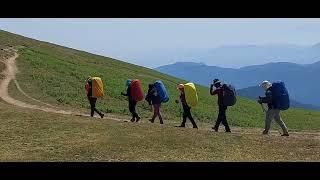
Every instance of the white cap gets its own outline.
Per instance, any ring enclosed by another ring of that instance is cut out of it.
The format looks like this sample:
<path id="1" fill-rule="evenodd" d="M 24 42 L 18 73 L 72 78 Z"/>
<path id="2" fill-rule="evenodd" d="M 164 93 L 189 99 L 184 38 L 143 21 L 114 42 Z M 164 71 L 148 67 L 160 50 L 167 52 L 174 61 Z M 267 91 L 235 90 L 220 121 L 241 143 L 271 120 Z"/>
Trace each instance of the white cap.
<path id="1" fill-rule="evenodd" d="M 268 81 L 266 80 L 262 82 L 259 86 L 265 89 L 266 90 L 272 86 L 272 84 Z"/>

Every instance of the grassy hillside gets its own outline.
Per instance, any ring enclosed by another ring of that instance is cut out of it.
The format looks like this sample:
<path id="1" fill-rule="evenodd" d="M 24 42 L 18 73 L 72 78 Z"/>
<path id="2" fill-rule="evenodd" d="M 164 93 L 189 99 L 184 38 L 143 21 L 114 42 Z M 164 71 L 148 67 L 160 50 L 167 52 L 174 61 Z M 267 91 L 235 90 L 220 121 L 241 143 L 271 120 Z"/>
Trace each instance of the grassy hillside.
<path id="1" fill-rule="evenodd" d="M 148 84 L 159 79 L 163 81 L 169 91 L 171 99 L 169 103 L 163 104 L 162 109 L 165 122 L 174 122 L 179 121 L 179 106 L 173 102 L 178 98 L 177 84 L 185 81 L 142 67 L 116 60 L 111 58 L 99 56 L 84 52 L 44 42 L 34 40 L 9 33 L 4 31 L 0 31 L 0 42 L 2 47 L 11 45 L 18 49 L 19 56 L 17 63 L 20 73 L 17 74 L 17 79 L 22 89 L 28 94 L 34 98 L 56 105 L 67 108 L 87 109 L 90 108 L 85 95 L 84 84 L 87 76 L 100 76 L 105 83 L 106 97 L 97 103 L 97 107 L 103 111 L 118 114 L 129 115 L 126 98 L 121 96 L 120 92 L 125 90 L 125 80 L 129 78 L 133 79 L 137 78 L 141 80 L 145 91 L 147 91 Z M 236 106 L 229 108 L 228 113 L 228 119 L 231 126 L 250 127 L 263 127 L 263 121 L 264 115 L 259 105 L 254 101 L 244 98 L 239 98 Z M 290 129 L 303 130 L 311 129 L 316 130 L 320 130 L 320 112 L 309 111 L 292 109 L 283 113 L 283 118 Z M 217 118 L 217 98 L 209 96 L 207 88 L 197 85 L 199 100 L 199 105 L 191 110 L 198 121 L 205 122 L 211 122 Z M 145 120 L 151 117 L 151 113 L 146 102 L 141 102 L 138 106 L 138 111 Z M 10 90 L 10 94 L 16 94 L 13 84 Z"/>

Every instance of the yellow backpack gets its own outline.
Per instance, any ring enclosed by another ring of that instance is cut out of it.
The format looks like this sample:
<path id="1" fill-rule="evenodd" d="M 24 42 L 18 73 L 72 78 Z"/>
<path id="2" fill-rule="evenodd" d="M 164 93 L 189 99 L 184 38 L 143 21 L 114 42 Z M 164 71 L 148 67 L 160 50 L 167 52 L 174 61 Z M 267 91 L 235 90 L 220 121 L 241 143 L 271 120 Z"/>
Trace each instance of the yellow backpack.
<path id="1" fill-rule="evenodd" d="M 98 98 L 100 98 L 104 96 L 104 92 L 103 83 L 101 79 L 102 78 L 97 77 L 93 77 L 91 78 L 92 80 L 92 96 Z"/>
<path id="2" fill-rule="evenodd" d="M 192 107 L 196 106 L 198 102 L 198 98 L 196 89 L 194 83 L 190 82 L 185 84 L 184 85 L 184 90 L 187 104 Z"/>

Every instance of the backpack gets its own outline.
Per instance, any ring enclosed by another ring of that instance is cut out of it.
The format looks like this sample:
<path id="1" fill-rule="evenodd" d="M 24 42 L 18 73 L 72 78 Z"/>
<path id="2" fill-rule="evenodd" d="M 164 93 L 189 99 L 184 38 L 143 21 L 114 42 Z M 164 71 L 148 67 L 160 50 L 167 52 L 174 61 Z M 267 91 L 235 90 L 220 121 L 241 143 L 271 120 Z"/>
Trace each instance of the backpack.
<path id="1" fill-rule="evenodd" d="M 132 80 L 131 85 L 131 93 L 130 91 L 132 99 L 137 102 L 142 101 L 144 99 L 144 95 L 143 90 L 141 86 L 141 81 L 138 79 L 134 79 L 136 80 Z"/>
<path id="2" fill-rule="evenodd" d="M 223 93 L 223 105 L 226 106 L 231 106 L 235 105 L 236 101 L 236 91 L 233 85 L 228 84 L 224 84 L 222 85 Z"/>
<path id="3" fill-rule="evenodd" d="M 272 90 L 272 102 L 275 109 L 284 110 L 285 110 L 289 109 L 290 105 L 289 93 L 288 92 L 285 86 L 284 82 L 280 81 L 276 81 L 278 82 L 274 82 L 272 85 L 271 92 Z"/>
<path id="4" fill-rule="evenodd" d="M 169 95 L 163 83 L 161 82 L 163 81 L 158 80 L 156 81 L 155 81 L 154 85 L 160 97 L 161 101 L 161 102 L 165 103 L 169 101 Z"/>
<path id="5" fill-rule="evenodd" d="M 198 97 L 196 88 L 194 84 L 195 83 L 190 82 L 185 84 L 184 83 L 184 88 L 186 103 L 187 101 L 188 106 L 193 107 L 197 105 L 198 103 Z"/>
<path id="6" fill-rule="evenodd" d="M 92 96 L 96 98 L 100 98 L 104 96 L 104 90 L 103 83 L 100 77 L 92 77 Z"/>

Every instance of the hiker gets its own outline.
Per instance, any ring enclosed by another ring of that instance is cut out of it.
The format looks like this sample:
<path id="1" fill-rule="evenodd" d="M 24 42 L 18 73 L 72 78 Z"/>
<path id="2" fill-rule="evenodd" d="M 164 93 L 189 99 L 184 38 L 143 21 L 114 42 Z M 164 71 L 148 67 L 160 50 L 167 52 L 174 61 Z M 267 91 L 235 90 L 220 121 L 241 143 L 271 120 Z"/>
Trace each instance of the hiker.
<path id="1" fill-rule="evenodd" d="M 145 99 L 148 103 L 150 107 L 150 111 L 152 111 L 153 108 L 152 107 L 151 99 L 150 94 L 152 93 L 150 93 L 153 89 L 154 88 L 154 84 L 149 84 L 148 87 L 148 91 L 146 96 Z"/>
<path id="2" fill-rule="evenodd" d="M 161 104 L 161 100 L 160 96 L 157 91 L 156 86 L 155 88 L 154 84 L 149 84 L 148 95 L 147 93 L 146 99 L 151 107 L 152 104 L 154 112 L 153 116 L 149 121 L 152 123 L 154 123 L 155 118 L 158 116 L 160 121 L 160 124 L 163 124 L 163 121 L 160 110 Z"/>
<path id="3" fill-rule="evenodd" d="M 218 80 L 220 79 L 214 79 L 213 82 L 210 87 L 210 94 L 213 95 L 218 95 L 218 99 L 219 113 L 216 122 L 215 126 L 212 129 L 216 132 L 218 132 L 219 127 L 221 122 L 225 127 L 225 131 L 231 133 L 231 131 L 227 121 L 226 114 L 227 106 L 223 104 L 223 95 L 224 91 L 222 87 L 221 82 Z M 215 89 L 212 88 L 215 87 Z"/>
<path id="4" fill-rule="evenodd" d="M 91 117 L 95 116 L 94 115 L 94 112 L 97 112 L 100 116 L 102 119 L 104 116 L 105 115 L 96 109 L 96 104 L 97 98 L 92 96 L 92 80 L 90 76 L 89 76 L 86 81 L 86 83 L 85 87 L 88 99 L 90 104 L 91 112 Z"/>
<path id="5" fill-rule="evenodd" d="M 135 121 L 137 122 L 142 118 L 137 114 L 136 110 L 136 106 L 137 102 L 132 98 L 131 91 L 131 84 L 132 80 L 127 80 L 126 84 L 127 88 L 127 92 L 125 93 L 121 92 L 121 95 L 126 96 L 128 96 L 129 110 L 130 111 L 132 115 L 132 119 L 129 121 L 133 122 Z"/>
<path id="6" fill-rule="evenodd" d="M 263 81 L 259 86 L 263 88 L 266 92 L 265 93 L 265 97 L 259 97 L 258 104 L 267 103 L 268 107 L 268 110 L 266 111 L 265 124 L 265 128 L 263 132 L 263 134 L 268 134 L 271 126 L 272 120 L 275 119 L 275 120 L 280 126 L 283 132 L 284 133 L 280 136 L 289 136 L 288 130 L 285 124 L 282 120 L 280 114 L 280 109 L 276 107 L 275 108 L 275 103 L 273 95 L 272 97 L 273 91 L 272 93 L 273 88 L 272 83 L 271 83 L 268 81 Z"/>
<path id="7" fill-rule="evenodd" d="M 184 86 L 183 84 L 179 84 L 176 88 L 180 90 L 180 101 L 182 105 L 183 109 L 183 120 L 180 126 L 176 126 L 179 127 L 185 127 L 186 121 L 188 117 L 191 122 L 193 126 L 193 128 L 198 128 L 191 114 L 191 108 L 187 103 L 185 95 Z"/>

